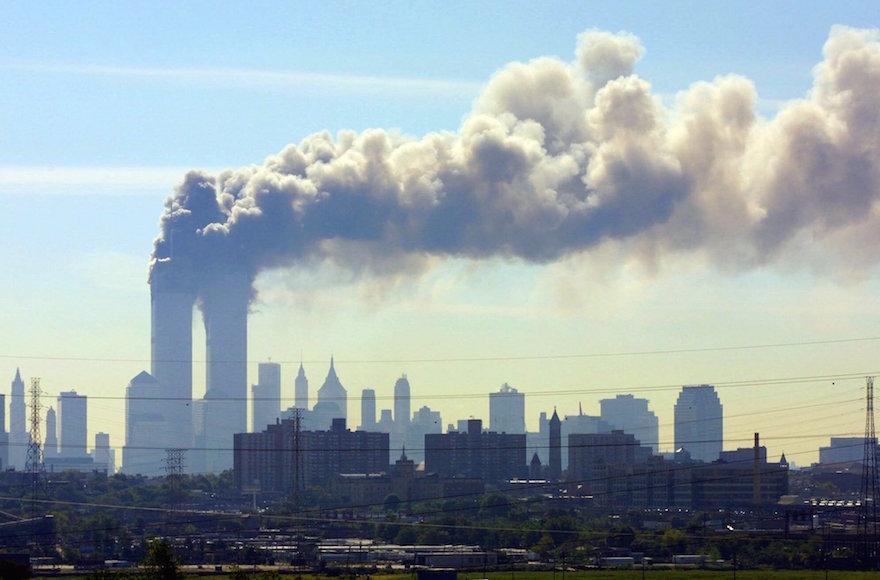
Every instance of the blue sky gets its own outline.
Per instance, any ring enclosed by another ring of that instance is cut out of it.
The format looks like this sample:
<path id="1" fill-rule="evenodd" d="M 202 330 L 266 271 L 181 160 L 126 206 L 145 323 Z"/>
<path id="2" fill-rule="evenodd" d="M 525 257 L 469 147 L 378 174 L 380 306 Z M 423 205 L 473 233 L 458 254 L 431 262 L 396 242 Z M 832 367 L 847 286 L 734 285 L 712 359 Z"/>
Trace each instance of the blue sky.
<path id="1" fill-rule="evenodd" d="M 8 306 L 0 324 L 0 376 L 41 376 L 50 394 L 73 388 L 90 396 L 90 431 L 110 431 L 113 445 L 122 446 L 121 398 L 126 382 L 149 363 L 149 301 L 145 269 L 163 203 L 188 168 L 217 169 L 252 165 L 315 132 L 382 128 L 418 137 L 433 131 L 457 131 L 487 82 L 509 62 L 552 56 L 572 62 L 578 34 L 589 29 L 631 32 L 646 49 L 634 70 L 667 106 L 692 84 L 735 72 L 755 83 L 759 116 L 769 120 L 790 100 L 806 97 L 832 25 L 880 28 L 880 14 L 871 3 L 619 3 L 382 3 L 378 7 L 349 3 L 6 3 L 0 27 L 0 227 L 4 233 L 0 262 L 6 275 L 0 298 Z M 479 262 L 449 259 L 418 279 L 358 281 L 330 268 L 267 273 L 256 282 L 261 296 L 251 320 L 251 360 L 318 361 L 336 354 L 340 376 L 354 401 L 365 386 L 387 396 L 400 372 L 408 372 L 414 390 L 447 421 L 472 414 L 487 416 L 488 403 L 442 398 L 440 394 L 496 390 L 505 380 L 527 393 L 528 426 L 535 427 L 538 412 L 558 403 L 563 412 L 598 412 L 598 389 L 644 391 L 661 421 L 661 441 L 670 442 L 674 389 L 646 390 L 661 385 L 867 373 L 875 368 L 877 341 L 732 351 L 509 362 L 415 363 L 412 359 L 611 353 L 806 342 L 876 336 L 876 268 L 871 264 L 842 279 L 835 266 L 802 268 L 787 262 L 743 271 L 710 265 L 688 254 L 672 257 L 659 272 L 626 262 L 610 269 L 598 250 L 544 265 L 503 258 Z M 788 387 L 720 391 L 731 416 L 728 447 L 745 444 L 753 427 L 768 433 L 773 456 L 784 449 L 797 464 L 811 461 L 822 438 L 779 439 L 796 418 L 782 411 L 794 399 L 817 404 L 845 401 L 834 414 L 813 408 L 814 435 L 860 431 L 860 381 L 852 377 L 829 393 L 824 379 Z M 314 394 L 327 369 L 315 361 L 307 367 Z M 285 372 L 284 387 L 292 395 L 292 372 Z"/>

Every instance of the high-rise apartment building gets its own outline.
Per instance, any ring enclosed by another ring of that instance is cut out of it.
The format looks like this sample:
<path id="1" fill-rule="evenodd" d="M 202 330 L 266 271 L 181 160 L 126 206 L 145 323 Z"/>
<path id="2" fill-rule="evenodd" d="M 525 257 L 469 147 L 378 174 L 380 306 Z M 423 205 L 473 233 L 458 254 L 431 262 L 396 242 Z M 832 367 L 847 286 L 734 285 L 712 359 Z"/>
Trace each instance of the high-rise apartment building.
<path id="1" fill-rule="evenodd" d="M 241 433 L 234 436 L 235 459 L 233 477 L 238 489 L 256 487 L 263 491 L 289 492 L 297 480 L 303 485 L 326 485 L 334 475 L 351 473 L 374 474 L 389 471 L 389 440 L 387 434 L 381 433 L 347 430 L 344 418 L 334 418 L 330 430 L 300 431 L 298 453 L 291 449 L 290 441 L 294 440 L 295 426 L 294 421 L 287 419 L 269 426 L 261 433 Z"/>
<path id="2" fill-rule="evenodd" d="M 87 456 L 87 397 L 79 395 L 74 391 L 60 392 L 57 400 L 59 431 L 59 457 L 64 458 L 81 458 Z"/>
<path id="3" fill-rule="evenodd" d="M 252 432 L 260 432 L 265 429 L 267 425 L 274 423 L 280 417 L 281 407 L 281 365 L 276 363 L 259 363 L 258 368 L 258 383 L 252 386 Z"/>
<path id="4" fill-rule="evenodd" d="M 713 386 L 709 385 L 683 386 L 674 409 L 674 434 L 676 450 L 685 449 L 693 459 L 710 463 L 718 459 L 723 447 L 723 407 Z"/>
<path id="5" fill-rule="evenodd" d="M 489 397 L 490 413 L 490 429 L 498 433 L 525 434 L 525 413 L 524 394 L 519 392 L 508 384 L 504 383 L 498 392 L 490 393 Z"/>
<path id="6" fill-rule="evenodd" d="M 451 477 L 462 476 L 495 483 L 517 478 L 527 477 L 526 438 L 524 434 L 505 434 L 482 431 L 482 421 L 478 419 L 469 419 L 466 432 L 425 435 L 425 471 L 437 474 L 441 477 Z"/>
<path id="7" fill-rule="evenodd" d="M 613 399 L 604 399 L 600 401 L 601 413 L 601 419 L 607 423 L 613 430 L 620 430 L 628 434 L 632 434 L 641 446 L 650 447 L 654 453 L 659 453 L 659 424 L 657 416 L 648 407 L 648 399 L 636 398 L 631 394 L 624 395 L 618 395 Z"/>

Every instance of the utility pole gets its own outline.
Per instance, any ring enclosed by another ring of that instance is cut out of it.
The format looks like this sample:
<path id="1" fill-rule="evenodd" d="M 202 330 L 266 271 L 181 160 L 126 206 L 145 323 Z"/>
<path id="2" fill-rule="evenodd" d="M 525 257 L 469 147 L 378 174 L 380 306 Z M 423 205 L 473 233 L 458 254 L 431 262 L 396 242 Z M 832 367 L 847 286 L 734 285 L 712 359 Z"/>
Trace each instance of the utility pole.
<path id="1" fill-rule="evenodd" d="M 867 569 L 875 569 L 877 562 L 877 513 L 878 493 L 877 476 L 877 444 L 874 419 L 873 392 L 874 377 L 869 375 L 866 379 L 866 412 L 861 492 L 860 529 L 863 563 Z"/>

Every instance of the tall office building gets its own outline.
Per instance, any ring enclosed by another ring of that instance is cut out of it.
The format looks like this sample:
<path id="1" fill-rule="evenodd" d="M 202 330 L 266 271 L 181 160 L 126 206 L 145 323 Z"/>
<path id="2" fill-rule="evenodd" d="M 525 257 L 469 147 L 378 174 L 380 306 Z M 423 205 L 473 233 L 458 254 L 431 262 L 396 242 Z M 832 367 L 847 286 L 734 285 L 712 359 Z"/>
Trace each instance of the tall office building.
<path id="1" fill-rule="evenodd" d="M 648 399 L 636 398 L 631 394 L 618 395 L 613 399 L 604 399 L 600 401 L 601 413 L 601 419 L 607 423 L 612 429 L 619 430 L 633 435 L 640 445 L 651 448 L 655 454 L 659 452 L 659 424 L 657 416 L 648 407 Z"/>
<path id="2" fill-rule="evenodd" d="M 0 393 L 0 470 L 6 470 L 9 466 L 9 437 L 6 431 L 6 418 L 5 395 Z"/>
<path id="3" fill-rule="evenodd" d="M 685 449 L 693 459 L 710 463 L 718 459 L 723 447 L 723 407 L 713 386 L 709 385 L 683 386 L 674 409 L 674 434 L 676 450 Z"/>
<path id="4" fill-rule="evenodd" d="M 363 389 L 361 401 L 361 424 L 358 430 L 365 431 L 376 431 L 376 404 L 375 389 Z"/>
<path id="5" fill-rule="evenodd" d="M 555 409 L 549 423 L 549 467 L 548 476 L 551 481 L 558 481 L 562 475 L 562 451 L 561 422 Z"/>
<path id="6" fill-rule="evenodd" d="M 50 406 L 46 414 L 46 432 L 43 453 L 44 459 L 52 459 L 58 457 L 58 447 L 56 411 Z"/>
<path id="7" fill-rule="evenodd" d="M 164 402 L 161 397 L 162 389 L 157 380 L 145 370 L 130 380 L 126 390 L 125 427 L 126 434 L 122 457 L 122 471 L 126 474 L 137 474 L 156 476 L 163 475 L 166 443 L 170 440 L 163 437 L 162 432 L 166 423 L 163 412 Z M 200 417 L 194 409 L 193 414 L 194 421 Z"/>
<path id="8" fill-rule="evenodd" d="M 258 383 L 252 386 L 252 427 L 251 432 L 260 432 L 265 429 L 267 425 L 275 423 L 280 416 L 281 408 L 281 365 L 276 363 L 259 363 L 258 368 Z"/>
<path id="9" fill-rule="evenodd" d="M 303 366 L 301 362 L 295 382 L 295 399 L 294 406 L 300 409 L 309 409 L 308 379 L 305 374 Z"/>
<path id="10" fill-rule="evenodd" d="M 439 412 L 431 410 L 428 406 L 424 406 L 413 413 L 412 419 L 406 430 L 405 436 L 402 441 L 405 445 L 405 453 L 409 458 L 417 464 L 424 461 L 425 436 L 429 434 L 442 434 L 443 430 L 443 425 L 441 416 Z M 402 455 L 404 451 L 403 446 L 400 451 Z"/>
<path id="11" fill-rule="evenodd" d="M 314 412 L 332 420 L 338 418 L 347 419 L 347 393 L 336 374 L 333 357 L 331 357 L 330 366 L 327 376 L 322 386 L 318 391 L 318 402 L 314 408 Z M 320 421 L 321 428 L 326 429 L 331 425 L 323 426 L 324 421 Z"/>
<path id="12" fill-rule="evenodd" d="M 216 473 L 233 467 L 233 453 L 231 444 L 234 434 L 247 431 L 247 316 L 251 293 L 250 280 L 244 272 L 231 269 L 213 274 L 213 282 L 202 287 L 200 296 L 206 336 L 206 390 L 204 398 L 204 423 L 203 434 L 205 449 L 204 469 L 209 472 Z"/>
<path id="13" fill-rule="evenodd" d="M 404 432 L 411 420 L 411 390 L 407 377 L 404 373 L 396 382 L 394 388 L 394 421 L 398 431 Z"/>
<path id="14" fill-rule="evenodd" d="M 87 397 L 78 395 L 75 391 L 60 392 L 57 402 L 58 407 L 59 439 L 59 457 L 64 458 L 82 458 L 87 456 Z"/>
<path id="15" fill-rule="evenodd" d="M 193 368 L 192 363 L 193 344 L 192 339 L 193 313 L 195 294 L 192 278 L 184 264 L 169 260 L 156 262 L 153 266 L 150 276 L 151 308 L 151 360 L 150 375 L 157 383 L 148 395 L 161 400 L 161 404 L 148 405 L 156 407 L 151 411 L 160 414 L 162 425 L 154 428 L 151 433 L 153 446 L 159 448 L 191 448 L 193 444 L 192 415 Z M 147 402 L 139 401 L 132 404 L 136 407 Z M 126 473 L 141 473 L 129 471 L 130 466 L 126 466 Z M 152 472 L 148 475 L 157 475 L 162 472 Z"/>
<path id="16" fill-rule="evenodd" d="M 101 470 L 101 465 L 106 466 L 106 471 L 109 476 L 115 474 L 115 450 L 110 447 L 110 439 L 109 434 L 102 432 L 98 432 L 95 436 L 94 450 L 91 453 L 96 469 Z"/>
<path id="17" fill-rule="evenodd" d="M 504 383 L 498 392 L 489 394 L 490 414 L 490 429 L 498 433 L 525 434 L 525 413 L 524 394 L 519 392 L 508 384 Z"/>
<path id="18" fill-rule="evenodd" d="M 11 386 L 11 394 L 9 408 L 10 421 L 9 440 L 9 465 L 19 470 L 24 470 L 26 461 L 27 449 L 30 443 L 30 436 L 27 429 L 26 416 L 25 387 L 18 368 Z"/>

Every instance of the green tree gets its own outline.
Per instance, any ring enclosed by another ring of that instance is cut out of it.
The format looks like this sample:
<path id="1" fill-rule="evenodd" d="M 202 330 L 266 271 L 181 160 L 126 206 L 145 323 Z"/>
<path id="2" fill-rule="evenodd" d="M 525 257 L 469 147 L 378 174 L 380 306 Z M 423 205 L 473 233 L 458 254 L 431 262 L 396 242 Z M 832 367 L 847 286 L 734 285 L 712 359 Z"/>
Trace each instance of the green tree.
<path id="1" fill-rule="evenodd" d="M 144 563 L 146 573 L 146 577 L 152 580 L 174 580 L 183 579 L 184 575 L 180 569 L 179 561 L 173 553 L 171 546 L 167 540 L 155 540 L 149 543 L 149 551 Z"/>
<path id="2" fill-rule="evenodd" d="M 391 493 L 387 495 L 384 501 L 384 507 L 385 511 L 393 512 L 395 513 L 399 511 L 401 503 L 401 499 L 396 493 Z"/>

